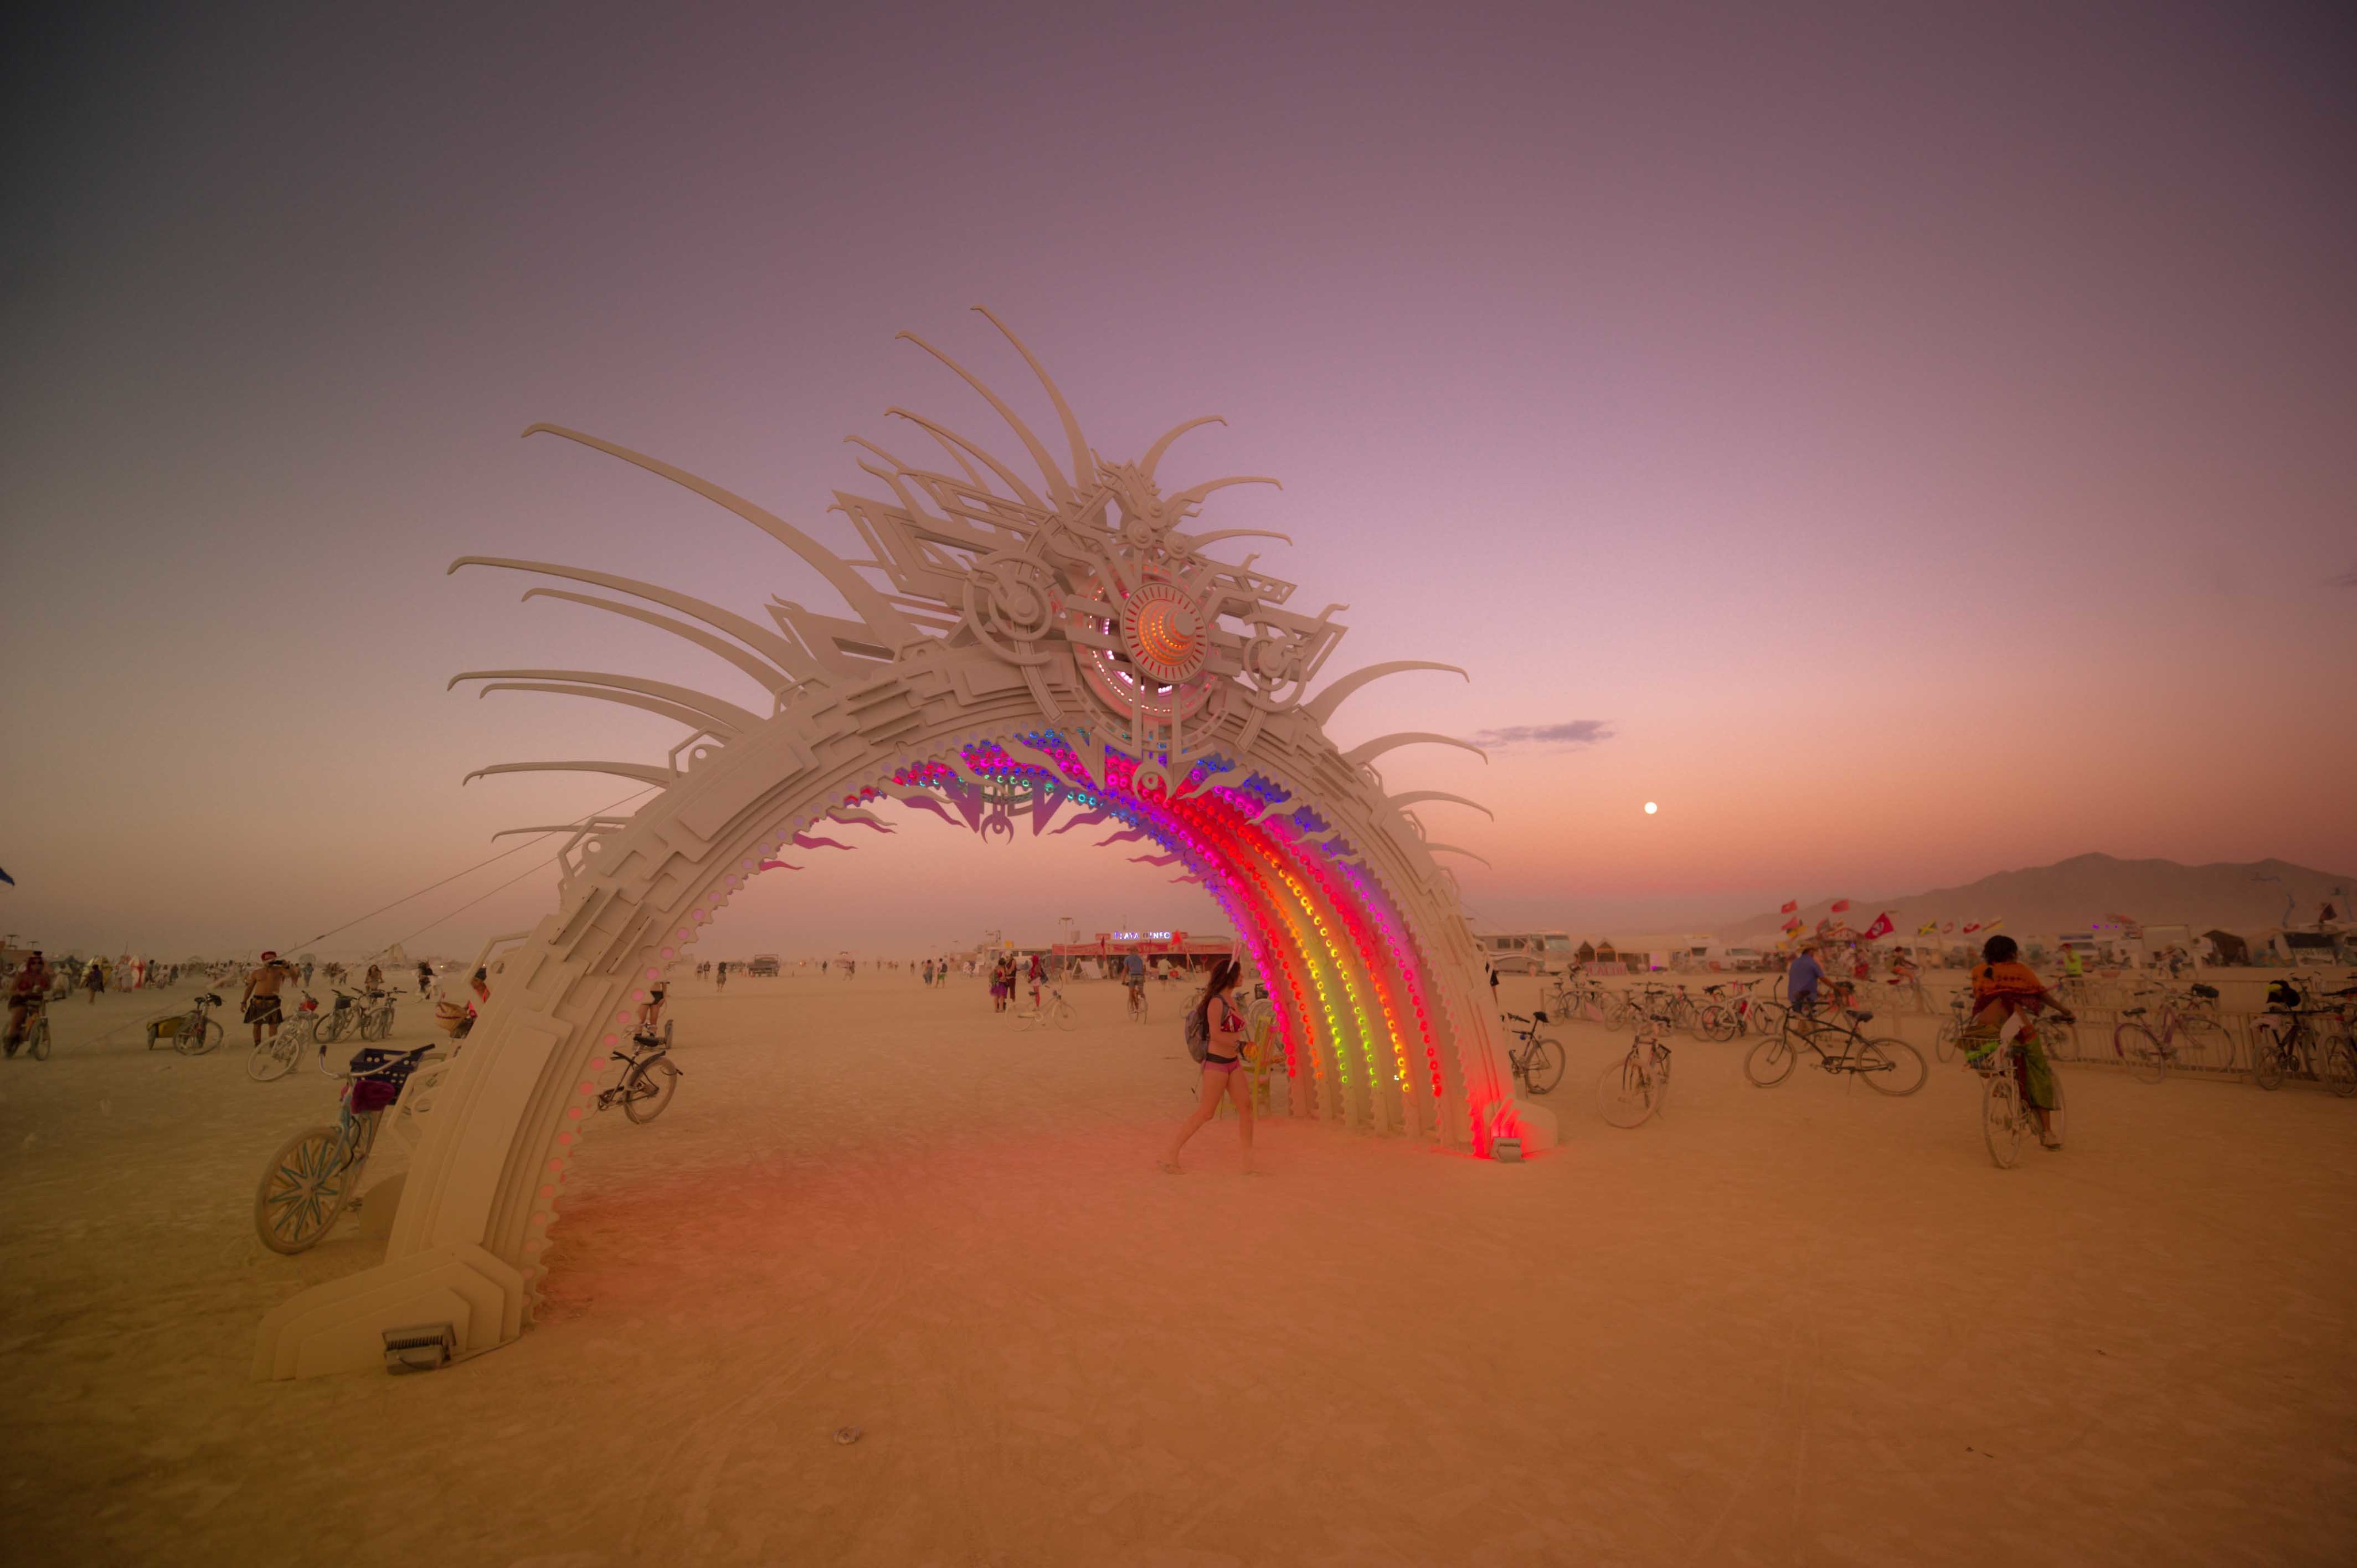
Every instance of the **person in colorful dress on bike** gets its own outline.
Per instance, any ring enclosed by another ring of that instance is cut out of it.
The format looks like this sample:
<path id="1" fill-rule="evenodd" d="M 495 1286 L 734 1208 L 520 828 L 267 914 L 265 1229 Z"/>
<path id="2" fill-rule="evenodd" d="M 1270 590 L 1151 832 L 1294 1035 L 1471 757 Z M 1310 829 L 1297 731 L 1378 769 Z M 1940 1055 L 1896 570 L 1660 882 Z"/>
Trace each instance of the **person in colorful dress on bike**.
<path id="1" fill-rule="evenodd" d="M 1999 1047 L 2005 1024 L 2018 1015 L 2024 1024 L 2015 1043 L 2021 1047 L 2021 1066 L 2018 1075 L 2024 1096 L 2038 1122 L 2041 1145 L 2050 1151 L 2062 1147 L 2050 1120 L 2056 1100 L 2052 1072 L 2033 1021 L 2049 1010 L 2063 1022 L 2076 1023 L 2075 1014 L 2054 997 L 2030 968 L 2018 961 L 2018 946 L 2009 936 L 1991 937 L 1983 946 L 1982 963 L 1971 972 L 1972 1021 L 1988 1033 L 1986 1038 L 1966 1057 L 1974 1064 Z"/>
<path id="2" fill-rule="evenodd" d="M 12 979 L 8 995 L 8 1020 L 5 1043 L 5 1054 L 12 1058 L 26 1036 L 29 1018 L 40 1004 L 50 986 L 52 979 L 41 950 L 34 950 Z"/>

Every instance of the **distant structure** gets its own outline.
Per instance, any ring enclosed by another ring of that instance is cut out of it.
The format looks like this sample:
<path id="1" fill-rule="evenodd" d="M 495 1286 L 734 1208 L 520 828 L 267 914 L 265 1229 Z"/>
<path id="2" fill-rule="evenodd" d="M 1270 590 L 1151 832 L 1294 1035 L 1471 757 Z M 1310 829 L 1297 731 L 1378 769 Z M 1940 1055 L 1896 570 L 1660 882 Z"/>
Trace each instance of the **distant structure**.
<path id="1" fill-rule="evenodd" d="M 1211 418 L 1178 424 L 1133 462 L 1103 462 L 1038 360 L 1008 332 L 1060 422 L 1061 459 L 980 379 L 908 333 L 990 403 L 1023 447 L 1036 478 L 930 418 L 890 409 L 947 458 L 934 469 L 855 437 L 881 496 L 834 495 L 873 558 L 846 562 L 791 524 L 705 479 L 585 433 L 533 425 L 669 479 L 748 521 L 801 557 L 841 596 L 846 615 L 774 598 L 767 625 L 648 582 L 539 561 L 469 556 L 452 565 L 511 568 L 579 585 L 528 591 L 661 628 L 733 666 L 771 694 L 767 713 L 658 680 L 567 668 L 472 671 L 483 689 L 589 696 L 673 718 L 691 732 L 662 761 L 518 761 L 481 771 L 590 770 L 658 787 L 634 815 L 571 823 L 557 908 L 500 959 L 488 1006 L 456 1058 L 413 1079 L 402 1105 L 422 1133 L 381 1265 L 302 1294 L 266 1317 L 256 1372 L 284 1378 L 379 1363 L 384 1329 L 448 1322 L 462 1351 L 492 1347 L 522 1332 L 600 1070 L 649 984 L 700 940 L 737 890 L 792 850 L 846 846 L 828 832 L 892 830 L 868 808 L 893 800 L 988 835 L 1102 825 L 1211 894 L 1270 990 L 1286 1060 L 1286 1112 L 1486 1155 L 1500 1137 L 1547 1142 L 1553 1121 L 1512 1101 L 1498 1019 L 1450 877 L 1411 807 L 1460 798 L 1428 790 L 1387 796 L 1372 761 L 1396 746 L 1464 742 L 1435 734 L 1393 734 L 1342 751 L 1323 727 L 1342 702 L 1380 676 L 1453 666 L 1410 660 L 1356 670 L 1308 694 L 1344 632 L 1331 605 L 1311 616 L 1290 607 L 1295 585 L 1208 550 L 1256 530 L 1199 531 L 1194 515 L 1211 493 L 1260 478 L 1219 478 L 1165 494 L 1157 470 L 1175 440 Z"/>

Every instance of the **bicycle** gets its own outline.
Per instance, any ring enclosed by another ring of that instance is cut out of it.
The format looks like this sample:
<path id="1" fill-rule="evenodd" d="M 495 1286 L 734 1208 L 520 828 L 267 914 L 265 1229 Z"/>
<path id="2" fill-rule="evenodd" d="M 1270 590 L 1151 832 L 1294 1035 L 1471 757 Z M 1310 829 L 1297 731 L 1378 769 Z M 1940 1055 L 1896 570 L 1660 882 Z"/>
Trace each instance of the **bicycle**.
<path id="1" fill-rule="evenodd" d="M 150 1050 L 167 1039 L 178 1053 L 191 1057 L 207 1054 L 221 1046 L 226 1035 L 221 1023 L 209 1016 L 209 1009 L 221 1005 L 220 994 L 208 992 L 195 997 L 188 1012 L 149 1020 L 145 1026 L 147 1046 Z"/>
<path id="2" fill-rule="evenodd" d="M 1672 1055 L 1665 1037 L 1667 1020 L 1657 1014 L 1640 1026 L 1626 1058 L 1605 1069 L 1598 1082 L 1598 1107 L 1605 1122 L 1615 1127 L 1632 1130 L 1661 1112 L 1667 1097 Z"/>
<path id="3" fill-rule="evenodd" d="M 283 1023 L 276 1033 L 257 1042 L 252 1048 L 246 1068 L 249 1077 L 257 1082 L 275 1081 L 293 1070 L 306 1047 L 315 1042 L 319 1015 L 316 1000 L 306 992 L 293 1019 Z"/>
<path id="4" fill-rule="evenodd" d="M 1745 1075 L 1756 1087 L 1770 1088 L 1781 1083 L 1790 1074 L 1803 1045 L 1815 1053 L 1821 1071 L 1851 1073 L 1863 1079 L 1869 1088 L 1892 1098 L 1911 1095 L 1921 1088 L 1929 1073 L 1921 1055 L 1911 1045 L 1893 1037 L 1866 1038 L 1861 1026 L 1874 1018 L 1874 1013 L 1846 1007 L 1847 1025 L 1799 1011 L 1788 1012 L 1782 1031 L 1761 1041 L 1746 1055 Z M 1836 1051 L 1828 1054 L 1822 1038 L 1829 1034 L 1839 1037 Z"/>
<path id="5" fill-rule="evenodd" d="M 48 1011 L 48 999 L 45 994 L 27 994 L 21 999 L 27 1010 L 27 1019 L 23 1035 L 5 1043 L 5 1055 L 12 1058 L 20 1047 L 26 1050 L 30 1059 L 46 1061 L 50 1056 L 52 1043 Z"/>
<path id="6" fill-rule="evenodd" d="M 2006 1042 L 1992 1035 L 1986 1045 L 1966 1053 L 1966 1064 L 1984 1077 L 1982 1123 L 1986 1144 L 1992 1160 L 1999 1168 L 2010 1168 L 2018 1162 L 2023 1133 L 2039 1129 L 2038 1111 L 2029 1103 L 2028 1041 L 2035 1036 L 2025 1036 Z M 2057 1150 L 2062 1145 L 2065 1116 L 2065 1096 L 2061 1076 L 2055 1070 L 2050 1052 L 2047 1070 L 2055 1105 L 2046 1112 L 2046 1130 Z"/>
<path id="7" fill-rule="evenodd" d="M 2169 1065 L 2196 1049 L 2191 1039 L 2194 1026 L 2180 1009 L 2178 997 L 2164 993 L 2158 1004 L 2157 1028 L 2142 1021 L 2155 1010 L 2152 1004 L 2124 1007 L 2112 1036 L 2115 1056 L 2138 1080 L 2156 1085 L 2162 1080 Z M 2180 1052 L 2179 1039 L 2184 1041 L 2184 1050 Z"/>
<path id="8" fill-rule="evenodd" d="M 1017 1008 L 1013 1015 L 1027 1028 L 1053 1026 L 1069 1032 L 1077 1027 L 1077 1015 L 1073 1005 L 1063 996 L 1060 988 L 1051 985 L 1045 988 L 1045 995 L 1035 1008 L 1028 1010 Z"/>
<path id="9" fill-rule="evenodd" d="M 1144 1025 L 1148 1019 L 1148 1004 L 1143 983 L 1133 982 L 1128 986 L 1126 1015 L 1129 1023 Z"/>
<path id="10" fill-rule="evenodd" d="M 328 1074 L 344 1079 L 336 1125 L 309 1128 L 291 1137 L 269 1161 L 256 1192 L 254 1219 L 262 1243 L 274 1251 L 292 1256 L 317 1244 L 347 1207 L 360 1207 L 355 1192 L 372 1150 L 381 1119 L 433 1046 L 392 1053 L 370 1047 L 355 1053 L 344 1072 Z"/>
<path id="11" fill-rule="evenodd" d="M 1566 1060 L 1561 1043 L 1550 1036 L 1539 1035 L 1536 1030 L 1549 1022 L 1547 1014 L 1541 1010 L 1531 1017 L 1508 1013 L 1509 1035 L 1521 1041 L 1520 1048 L 1509 1044 L 1509 1059 L 1513 1075 L 1533 1096 L 1546 1094 L 1559 1082 Z"/>
<path id="12" fill-rule="evenodd" d="M 1721 983 L 1705 987 L 1706 999 L 1698 1009 L 1695 1032 L 1703 1037 L 1721 1043 L 1731 1041 L 1744 1031 L 1749 983 Z"/>
<path id="13" fill-rule="evenodd" d="M 2271 1092 L 2293 1076 L 2319 1081 L 2338 1098 L 2357 1097 L 2357 1044 L 2353 1044 L 2340 1009 L 2311 1007 L 2303 993 L 2298 1005 L 2270 1013 L 2254 1021 L 2252 1050 L 2254 1083 Z M 2343 1032 L 2329 1036 L 2320 1036 L 2308 1020 L 2319 1016 L 2331 1017 L 2343 1025 Z M 2357 995 L 2357 986 L 2334 995 Z"/>
<path id="14" fill-rule="evenodd" d="M 331 1044 L 350 1036 L 365 1042 L 388 1038 L 394 1024 L 394 997 L 382 990 L 371 991 L 361 999 L 337 988 L 333 1008 L 323 1013 L 314 1028 L 319 1040 Z"/>
<path id="15" fill-rule="evenodd" d="M 669 1060 L 673 1025 L 666 1020 L 660 1036 L 643 1031 L 633 1035 L 629 1045 L 612 1053 L 624 1068 L 619 1082 L 599 1094 L 595 1109 L 600 1112 L 619 1103 L 630 1120 L 642 1125 L 654 1120 L 673 1098 L 682 1070 Z"/>

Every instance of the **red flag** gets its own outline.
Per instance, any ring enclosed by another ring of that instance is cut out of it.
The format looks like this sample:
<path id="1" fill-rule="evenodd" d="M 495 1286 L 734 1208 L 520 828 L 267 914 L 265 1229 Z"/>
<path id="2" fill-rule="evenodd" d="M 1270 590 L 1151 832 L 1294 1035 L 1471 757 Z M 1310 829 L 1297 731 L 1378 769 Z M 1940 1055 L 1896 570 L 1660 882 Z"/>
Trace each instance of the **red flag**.
<path id="1" fill-rule="evenodd" d="M 1877 915 L 1875 919 L 1861 935 L 1866 940 L 1872 940 L 1891 932 L 1894 928 L 1888 912 Z"/>
<path id="2" fill-rule="evenodd" d="M 1800 906 L 1797 900 L 1785 902 L 1779 912 L 1788 915 L 1793 915 Z"/>
<path id="3" fill-rule="evenodd" d="M 1980 923 L 1976 921 L 1965 923 L 1962 928 L 1963 934 L 1969 934 L 1980 929 Z"/>
<path id="4" fill-rule="evenodd" d="M 1845 898 L 1835 902 L 1830 907 L 1831 912 L 1835 913 L 1846 912 L 1850 908 L 1850 901 Z"/>
<path id="5" fill-rule="evenodd" d="M 1786 920 L 1781 929 L 1789 933 L 1797 931 L 1803 929 L 1803 922 L 1796 918 Z"/>

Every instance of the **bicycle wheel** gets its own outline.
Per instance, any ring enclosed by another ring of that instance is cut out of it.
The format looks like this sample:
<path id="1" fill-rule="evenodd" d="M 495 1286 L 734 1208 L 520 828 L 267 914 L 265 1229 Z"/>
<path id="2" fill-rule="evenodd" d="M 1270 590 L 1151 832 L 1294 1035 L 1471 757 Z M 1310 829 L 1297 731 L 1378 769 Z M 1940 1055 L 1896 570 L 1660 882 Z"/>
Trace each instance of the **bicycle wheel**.
<path id="1" fill-rule="evenodd" d="M 2163 1080 L 2166 1070 L 2166 1058 L 2159 1041 L 2148 1027 L 2135 1022 L 2126 1022 L 2115 1026 L 2113 1041 L 2115 1056 L 2135 1079 L 2149 1084 L 2157 1084 Z"/>
<path id="2" fill-rule="evenodd" d="M 314 1015 L 313 1037 L 322 1046 L 335 1043 L 343 1036 L 349 1023 L 349 1009 L 328 1009 Z"/>
<path id="3" fill-rule="evenodd" d="M 1699 1028 L 1703 1036 L 1716 1042 L 1724 1043 L 1733 1040 L 1740 1030 L 1740 1023 L 1733 1011 L 1722 1004 L 1715 1004 L 1702 1010 L 1699 1018 Z"/>
<path id="4" fill-rule="evenodd" d="M 1628 1026 L 1634 1012 L 1625 995 L 1618 995 L 1602 1007 L 1602 1021 L 1607 1028 L 1616 1030 Z"/>
<path id="5" fill-rule="evenodd" d="M 1935 1035 L 1935 1052 L 1937 1059 L 1943 1065 L 1954 1059 L 1958 1050 L 1962 1029 L 1959 1024 L 1952 1019 L 1941 1025 Z"/>
<path id="6" fill-rule="evenodd" d="M 1890 1036 L 1865 1042 L 1852 1059 L 1864 1064 L 1857 1071 L 1868 1087 L 1891 1097 L 1905 1097 L 1920 1090 L 1928 1078 L 1928 1069 L 1920 1052 L 1909 1043 Z"/>
<path id="7" fill-rule="evenodd" d="M 375 1009 L 368 1009 L 361 1012 L 356 1021 L 357 1038 L 363 1043 L 378 1041 L 384 1037 L 384 1032 L 380 1029 L 380 1016 Z"/>
<path id="8" fill-rule="evenodd" d="M 2346 1098 L 2357 1095 L 2357 1048 L 2348 1037 L 2337 1037 L 2324 1043 L 2320 1067 L 2323 1083 L 2336 1097 Z"/>
<path id="9" fill-rule="evenodd" d="M 225 1030 L 217 1020 L 207 1018 L 199 1028 L 191 1028 L 185 1024 L 174 1039 L 174 1048 L 182 1055 L 192 1057 L 208 1054 L 221 1046 L 225 1036 Z"/>
<path id="10" fill-rule="evenodd" d="M 1792 1072 L 1796 1058 L 1795 1048 L 1779 1033 L 1764 1038 L 1747 1054 L 1743 1069 L 1749 1080 L 1758 1087 L 1773 1087 L 1782 1082 Z"/>
<path id="11" fill-rule="evenodd" d="M 1638 1050 L 1633 1049 L 1622 1061 L 1608 1067 L 1598 1078 L 1597 1089 L 1599 1112 L 1609 1126 L 1633 1130 L 1651 1118 L 1655 1108 L 1652 1080 Z"/>
<path id="12" fill-rule="evenodd" d="M 2012 1168 L 2018 1160 L 2024 1117 L 2019 1106 L 2016 1082 L 2002 1067 L 1990 1073 L 1985 1084 L 1982 1114 L 1985 1140 L 1992 1160 L 1999 1168 Z"/>
<path id="13" fill-rule="evenodd" d="M 2083 1060 L 2081 1041 L 2075 1025 L 2049 1017 L 2039 1021 L 2039 1037 L 2050 1059 Z"/>
<path id="14" fill-rule="evenodd" d="M 2255 1033 L 2252 1048 L 2252 1074 L 2254 1082 L 2262 1090 L 2271 1091 L 2279 1088 L 2285 1080 L 2286 1068 L 2283 1052 L 2272 1037 Z"/>
<path id="15" fill-rule="evenodd" d="M 630 1121 L 643 1124 L 653 1121 L 668 1104 L 675 1092 L 679 1073 L 677 1069 L 662 1058 L 656 1058 L 637 1070 L 624 1086 L 623 1109 Z"/>
<path id="16" fill-rule="evenodd" d="M 37 1060 L 47 1060 L 50 1055 L 51 1046 L 50 1026 L 45 1015 L 36 1021 L 27 1035 L 27 1047 L 30 1058 Z"/>
<path id="17" fill-rule="evenodd" d="M 272 1157 L 257 1190 L 254 1211 L 256 1228 L 264 1245 L 284 1255 L 307 1251 L 325 1236 L 349 1198 L 352 1171 L 338 1129 L 332 1126 L 318 1126 L 296 1134 Z"/>
<path id="18" fill-rule="evenodd" d="M 283 1028 L 275 1037 L 266 1038 L 251 1050 L 246 1069 L 250 1078 L 260 1082 L 273 1081 L 284 1077 L 296 1066 L 306 1043 L 299 1026 Z"/>

